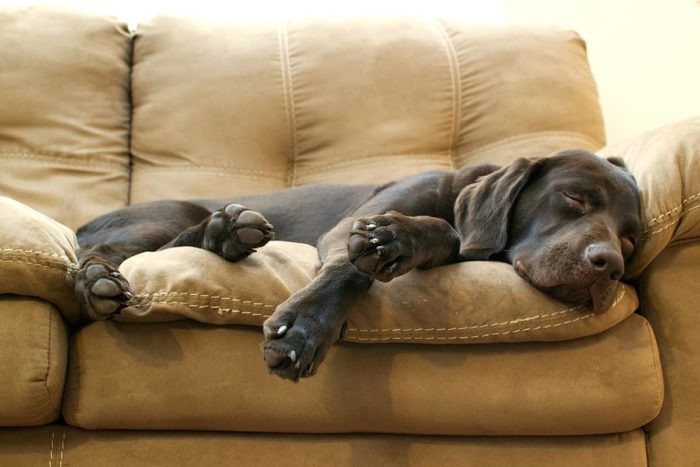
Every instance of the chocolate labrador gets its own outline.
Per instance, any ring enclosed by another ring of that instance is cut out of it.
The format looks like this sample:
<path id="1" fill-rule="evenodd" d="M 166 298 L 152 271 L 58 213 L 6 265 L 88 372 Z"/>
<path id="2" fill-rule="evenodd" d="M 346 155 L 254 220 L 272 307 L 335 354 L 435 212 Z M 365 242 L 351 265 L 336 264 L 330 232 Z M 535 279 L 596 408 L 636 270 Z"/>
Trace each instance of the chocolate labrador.
<path id="1" fill-rule="evenodd" d="M 462 261 L 489 260 L 508 261 L 525 281 L 557 298 L 576 304 L 591 302 L 595 312 L 602 312 L 612 304 L 617 281 L 621 278 L 641 230 L 639 192 L 635 181 L 619 158 L 605 159 L 577 149 L 538 159 L 521 158 L 504 167 L 482 165 L 453 172 L 433 171 L 384 185 L 318 185 L 293 188 L 281 192 L 230 199 L 207 199 L 187 201 L 161 201 L 131 206 L 100 217 L 77 230 L 80 248 L 76 293 L 91 319 L 108 319 L 119 313 L 132 297 L 130 286 L 116 268 L 127 258 L 141 252 L 183 246 L 204 248 L 230 261 L 240 261 L 273 238 L 273 223 L 277 239 L 316 245 L 323 265 L 314 280 L 280 305 L 264 324 L 263 357 L 272 373 L 293 380 L 314 375 L 330 346 L 341 337 L 348 308 L 377 280 L 389 281 L 416 268 L 428 268 Z"/>

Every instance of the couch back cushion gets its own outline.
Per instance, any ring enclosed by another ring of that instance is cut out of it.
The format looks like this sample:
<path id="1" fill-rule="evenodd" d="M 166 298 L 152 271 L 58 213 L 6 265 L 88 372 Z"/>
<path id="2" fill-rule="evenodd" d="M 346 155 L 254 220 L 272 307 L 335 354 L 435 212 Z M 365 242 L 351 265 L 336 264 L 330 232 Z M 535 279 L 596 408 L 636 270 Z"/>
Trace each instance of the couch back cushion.
<path id="1" fill-rule="evenodd" d="M 23 8 L 0 10 L 0 162 L 0 193 L 31 206 L 71 227 L 76 227 L 97 215 L 127 205 L 129 171 L 128 136 L 130 112 L 128 94 L 131 39 L 126 27 L 113 19 L 47 9 Z"/>
<path id="2" fill-rule="evenodd" d="M 481 27 L 448 21 L 405 19 L 310 20 L 281 23 L 210 23 L 162 17 L 139 27 L 135 42 L 132 82 L 133 110 L 132 147 L 133 158 L 132 203 L 167 198 L 208 197 L 265 192 L 311 183 L 380 183 L 432 169 L 452 169 L 480 162 L 505 163 L 519 156 L 543 156 L 560 149 L 574 147 L 596 150 L 604 145 L 604 132 L 596 88 L 587 61 L 585 44 L 575 33 L 556 29 Z"/>

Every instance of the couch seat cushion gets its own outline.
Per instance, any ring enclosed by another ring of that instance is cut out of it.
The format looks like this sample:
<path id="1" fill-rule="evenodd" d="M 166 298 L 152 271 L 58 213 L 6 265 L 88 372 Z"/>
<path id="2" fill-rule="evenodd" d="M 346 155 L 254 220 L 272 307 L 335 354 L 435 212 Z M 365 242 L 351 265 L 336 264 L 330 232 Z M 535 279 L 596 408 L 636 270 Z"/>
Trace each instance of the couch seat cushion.
<path id="1" fill-rule="evenodd" d="M 71 425 L 93 429 L 176 429 L 291 432 L 369 432 L 464 435 L 570 435 L 620 432 L 638 428 L 657 416 L 663 397 L 662 377 L 655 340 L 646 319 L 634 314 L 617 326 L 598 335 L 560 343 L 540 343 L 432 346 L 409 344 L 375 345 L 341 344 L 333 347 L 316 377 L 294 384 L 267 374 L 258 348 L 263 335 L 255 328 L 204 325 L 193 321 L 144 324 L 96 322 L 78 331 L 73 341 L 64 408 L 65 419 Z"/>
<path id="2" fill-rule="evenodd" d="M 67 331 L 61 316 L 53 306 L 42 300 L 3 294 L 0 298 L 0 377 L 0 426 L 15 426 L 38 425 L 54 421 L 59 416 L 67 361 L 68 345 Z"/>

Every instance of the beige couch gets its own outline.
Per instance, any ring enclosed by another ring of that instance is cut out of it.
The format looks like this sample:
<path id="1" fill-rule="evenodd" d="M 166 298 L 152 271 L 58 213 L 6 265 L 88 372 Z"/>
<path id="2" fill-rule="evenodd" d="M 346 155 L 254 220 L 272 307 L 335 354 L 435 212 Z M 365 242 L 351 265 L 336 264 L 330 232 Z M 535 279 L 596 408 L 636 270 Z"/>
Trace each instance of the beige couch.
<path id="1" fill-rule="evenodd" d="M 700 119 L 679 123 L 615 147 L 605 147 L 603 122 L 583 40 L 568 30 L 479 27 L 446 20 L 424 21 L 401 19 L 229 24 L 160 17 L 131 35 L 113 19 L 49 10 L 0 10 L 0 351 L 0 465 L 438 465 L 696 465 L 700 462 L 699 329 L 695 316 L 700 293 L 696 285 L 700 261 Z M 621 286 L 612 309 L 600 314 L 559 303 L 524 284 L 508 265 L 476 262 L 412 273 L 389 284 L 375 285 L 350 317 L 347 341 L 334 347 L 316 377 L 295 384 L 267 375 L 260 356 L 260 322 L 289 294 L 308 283 L 318 266 L 314 247 L 275 241 L 247 260 L 232 265 L 202 250 L 183 248 L 135 256 L 120 268 L 138 294 L 118 322 L 84 323 L 70 287 L 76 269 L 74 228 L 99 214 L 132 203 L 168 198 L 193 198 L 265 192 L 311 183 L 379 183 L 431 169 L 453 169 L 481 162 L 505 163 L 519 156 L 542 156 L 571 146 L 623 157 L 641 185 L 646 230 L 628 271 L 634 286 Z"/>

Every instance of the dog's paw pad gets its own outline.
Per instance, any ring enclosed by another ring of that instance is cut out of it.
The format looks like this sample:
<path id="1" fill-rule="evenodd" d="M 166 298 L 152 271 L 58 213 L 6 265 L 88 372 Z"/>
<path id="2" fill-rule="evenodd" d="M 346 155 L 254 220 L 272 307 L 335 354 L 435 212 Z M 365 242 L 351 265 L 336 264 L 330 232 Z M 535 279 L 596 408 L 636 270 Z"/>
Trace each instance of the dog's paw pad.
<path id="1" fill-rule="evenodd" d="M 247 210 L 242 212 L 237 219 L 238 223 L 243 224 L 254 226 L 263 226 L 267 224 L 267 220 L 259 213 L 251 210 Z"/>
<path id="2" fill-rule="evenodd" d="M 242 227 L 237 230 L 236 234 L 241 244 L 246 245 L 260 245 L 265 238 L 265 234 L 261 230 L 249 227 Z"/>
<path id="3" fill-rule="evenodd" d="M 91 292 L 95 295 L 102 297 L 113 297 L 118 295 L 122 292 L 119 286 L 113 281 L 107 278 L 100 278 L 95 282 L 91 288 Z"/>
<path id="4" fill-rule="evenodd" d="M 223 211 L 226 215 L 231 217 L 233 218 L 237 218 L 240 213 L 247 209 L 243 206 L 238 204 L 230 204 L 225 207 Z"/>
<path id="5" fill-rule="evenodd" d="M 247 256 L 257 248 L 263 246 L 271 240 L 274 235 L 272 226 L 262 215 L 239 204 L 230 204 L 220 210 L 215 212 L 210 216 L 202 243 L 202 248 L 215 252 L 227 260 L 236 261 Z"/>
<path id="6" fill-rule="evenodd" d="M 101 316 L 110 317 L 117 311 L 120 306 L 119 302 L 111 300 L 93 300 L 93 309 Z"/>
<path id="7" fill-rule="evenodd" d="M 88 316 L 94 320 L 102 320 L 112 318 L 134 297 L 127 280 L 111 265 L 104 263 L 93 263 L 79 270 L 76 279 L 75 292 Z"/>
<path id="8" fill-rule="evenodd" d="M 212 214 L 212 215 L 206 228 L 206 236 L 212 239 L 220 239 L 224 235 L 226 228 L 226 223 L 223 217 L 221 212 L 216 212 Z"/>

